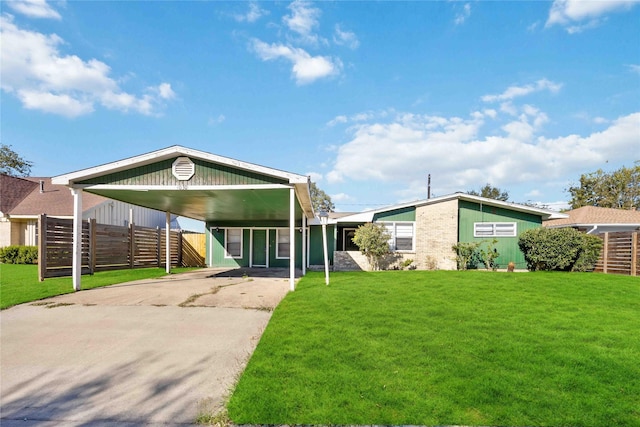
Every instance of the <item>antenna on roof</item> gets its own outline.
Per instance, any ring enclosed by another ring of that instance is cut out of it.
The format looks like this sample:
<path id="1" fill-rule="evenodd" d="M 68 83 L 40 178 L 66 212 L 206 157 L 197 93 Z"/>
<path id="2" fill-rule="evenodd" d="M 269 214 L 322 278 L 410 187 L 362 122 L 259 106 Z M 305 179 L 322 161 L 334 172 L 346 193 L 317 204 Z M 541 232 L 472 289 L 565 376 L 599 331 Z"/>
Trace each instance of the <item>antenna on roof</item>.
<path id="1" fill-rule="evenodd" d="M 427 199 L 430 199 L 431 195 L 431 174 L 428 174 L 428 182 L 427 195 Z"/>

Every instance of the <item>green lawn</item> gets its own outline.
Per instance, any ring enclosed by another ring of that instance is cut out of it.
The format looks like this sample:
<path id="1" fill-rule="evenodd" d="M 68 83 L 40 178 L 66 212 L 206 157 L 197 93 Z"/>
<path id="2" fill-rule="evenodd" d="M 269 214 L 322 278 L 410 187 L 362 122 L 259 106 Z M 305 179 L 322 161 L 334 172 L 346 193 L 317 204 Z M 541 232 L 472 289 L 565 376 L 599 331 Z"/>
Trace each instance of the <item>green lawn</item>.
<path id="1" fill-rule="evenodd" d="M 296 291 L 287 295 L 275 312 L 259 344 L 228 403 L 228 416 L 236 424 L 409 425 L 596 426 L 640 426 L 640 278 L 586 273 L 524 273 L 399 271 L 368 273 L 332 273 L 330 287 L 324 286 L 322 273 L 310 273 L 301 280 Z"/>
<path id="2" fill-rule="evenodd" d="M 62 294 L 73 292 L 72 277 L 46 279 L 40 283 L 38 279 L 37 265 L 0 264 L 0 310 L 19 304 Z M 160 268 L 146 268 L 144 269 L 131 269 L 111 271 L 82 276 L 82 289 L 88 289 L 136 280 L 160 277 L 166 275 L 165 270 Z M 194 269 L 192 268 L 173 268 L 172 272 L 182 272 Z"/>

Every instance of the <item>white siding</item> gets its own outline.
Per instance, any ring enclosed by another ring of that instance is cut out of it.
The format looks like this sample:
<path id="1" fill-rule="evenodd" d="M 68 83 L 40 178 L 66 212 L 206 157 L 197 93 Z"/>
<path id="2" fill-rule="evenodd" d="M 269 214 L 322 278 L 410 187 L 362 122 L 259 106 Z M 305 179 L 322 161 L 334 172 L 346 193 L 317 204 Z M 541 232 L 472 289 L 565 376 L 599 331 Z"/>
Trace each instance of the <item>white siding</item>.
<path id="1" fill-rule="evenodd" d="M 157 227 L 164 228 L 166 220 L 164 212 L 141 207 L 130 204 L 117 201 L 107 201 L 83 213 L 83 219 L 95 219 L 97 223 L 124 226 L 129 224 L 130 210 L 133 209 L 133 220 L 134 224 L 144 227 Z"/>

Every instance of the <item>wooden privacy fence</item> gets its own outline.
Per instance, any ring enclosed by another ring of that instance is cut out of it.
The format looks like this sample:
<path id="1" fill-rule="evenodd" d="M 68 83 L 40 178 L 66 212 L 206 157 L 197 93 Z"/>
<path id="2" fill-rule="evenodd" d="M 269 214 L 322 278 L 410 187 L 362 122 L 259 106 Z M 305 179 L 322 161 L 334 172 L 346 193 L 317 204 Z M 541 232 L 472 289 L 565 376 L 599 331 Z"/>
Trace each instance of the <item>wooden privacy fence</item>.
<path id="1" fill-rule="evenodd" d="M 599 235 L 603 240 L 603 247 L 599 259 L 596 264 L 594 272 L 598 272 L 636 276 L 640 273 L 639 269 L 640 259 L 639 247 L 640 245 L 640 233 L 636 232 L 608 232 Z"/>
<path id="2" fill-rule="evenodd" d="M 166 239 L 165 229 L 140 227 L 133 224 L 126 226 L 120 226 L 97 224 L 94 219 L 82 222 L 82 274 L 93 274 L 94 272 L 130 268 L 165 267 Z M 38 225 L 39 235 L 39 274 L 40 280 L 51 277 L 68 276 L 72 274 L 73 251 L 73 219 L 52 218 L 41 214 Z M 204 253 L 199 259 L 192 253 L 197 253 L 189 243 L 184 244 L 182 232 L 170 231 L 170 246 L 171 266 L 204 266 Z M 184 257 L 185 248 L 187 253 Z"/>

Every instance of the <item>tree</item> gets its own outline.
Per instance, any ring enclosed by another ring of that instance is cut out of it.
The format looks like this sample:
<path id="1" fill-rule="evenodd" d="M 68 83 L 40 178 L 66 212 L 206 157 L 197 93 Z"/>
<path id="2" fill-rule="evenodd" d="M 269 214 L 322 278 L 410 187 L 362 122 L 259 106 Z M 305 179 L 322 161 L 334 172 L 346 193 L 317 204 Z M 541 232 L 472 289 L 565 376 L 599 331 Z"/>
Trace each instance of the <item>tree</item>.
<path id="1" fill-rule="evenodd" d="M 572 209 L 576 209 L 585 206 L 593 206 L 622 209 L 634 209 L 640 207 L 640 161 L 636 161 L 634 167 L 630 168 L 623 167 L 610 173 L 605 173 L 602 169 L 586 174 L 581 174 L 579 185 L 570 187 L 566 190 L 571 196 L 570 204 Z"/>
<path id="2" fill-rule="evenodd" d="M 12 176 L 29 176 L 33 163 L 22 158 L 14 151 L 12 150 L 10 145 L 0 144 L 0 173 L 6 174 Z"/>
<path id="3" fill-rule="evenodd" d="M 328 195 L 322 190 L 313 182 L 311 182 L 310 187 L 311 202 L 313 207 L 314 211 L 318 212 L 322 211 L 329 212 L 333 212 L 335 208 L 330 196 Z"/>
<path id="4" fill-rule="evenodd" d="M 468 194 L 503 201 L 508 201 L 509 197 L 509 193 L 506 191 L 504 191 L 497 187 L 493 187 L 489 182 L 483 187 L 478 191 L 472 190 L 468 191 Z"/>
<path id="5" fill-rule="evenodd" d="M 357 228 L 354 234 L 353 241 L 358 247 L 362 254 L 366 256 L 372 270 L 379 270 L 379 259 L 390 252 L 389 243 L 391 236 L 388 232 L 385 227 L 379 224 L 367 223 Z"/>

